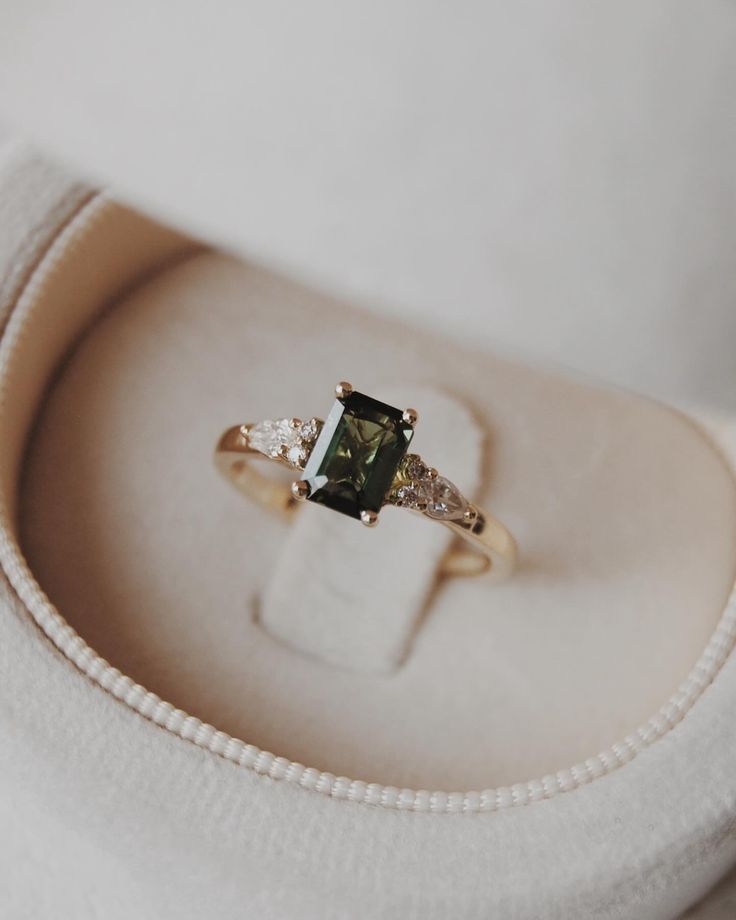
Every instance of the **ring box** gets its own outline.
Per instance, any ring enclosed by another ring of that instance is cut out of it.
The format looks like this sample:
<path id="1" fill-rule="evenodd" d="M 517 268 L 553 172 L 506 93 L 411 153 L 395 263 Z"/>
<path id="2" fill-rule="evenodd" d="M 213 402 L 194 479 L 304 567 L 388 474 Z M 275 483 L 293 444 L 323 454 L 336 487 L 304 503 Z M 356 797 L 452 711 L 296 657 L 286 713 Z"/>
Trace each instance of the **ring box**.
<path id="1" fill-rule="evenodd" d="M 736 544 L 733 481 L 718 451 L 691 422 L 657 405 L 442 344 L 395 327 L 202 247 L 19 153 L 7 158 L 0 173 L 0 205 L 10 215 L 31 188 L 42 202 L 3 253 L 5 329 L 2 342 L 3 602 L 1 607 L 5 786 L 50 842 L 75 879 L 81 852 L 105 890 L 168 915 L 241 909 L 244 898 L 272 917 L 674 917 L 708 890 L 736 858 L 733 708 L 736 676 L 731 650 L 736 632 L 730 554 Z M 351 359 L 367 377 L 377 354 L 417 377 L 425 361 L 474 400 L 490 438 L 485 490 L 519 534 L 525 560 L 516 583 L 484 589 L 481 582 L 447 585 L 432 600 L 410 658 L 390 680 L 332 670 L 262 637 L 249 615 L 283 537 L 281 526 L 239 501 L 213 475 L 209 453 L 220 430 L 247 410 L 266 417 L 296 396 L 314 400 L 334 371 L 325 355 L 345 344 L 339 333 L 319 352 L 324 330 L 341 324 L 363 344 Z M 300 355 L 279 351 L 288 318 L 319 320 L 313 337 L 299 336 Z"/>

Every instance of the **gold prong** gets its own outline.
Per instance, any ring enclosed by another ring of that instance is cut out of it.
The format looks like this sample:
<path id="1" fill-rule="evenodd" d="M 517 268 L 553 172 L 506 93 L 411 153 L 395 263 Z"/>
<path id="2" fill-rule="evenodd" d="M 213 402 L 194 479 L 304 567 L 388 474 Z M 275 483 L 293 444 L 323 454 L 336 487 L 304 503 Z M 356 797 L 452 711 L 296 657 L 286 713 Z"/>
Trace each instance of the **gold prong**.
<path id="1" fill-rule="evenodd" d="M 301 427 L 303 423 L 301 419 L 295 417 L 290 420 L 290 428 L 297 429 Z"/>
<path id="2" fill-rule="evenodd" d="M 363 524 L 368 527 L 373 527 L 377 525 L 379 517 L 375 511 L 369 510 L 362 510 L 360 513 L 360 518 Z"/>
<path id="3" fill-rule="evenodd" d="M 289 447 L 288 449 L 287 445 L 282 444 L 278 450 L 278 456 L 284 460 L 288 460 L 288 453 Z"/>
<path id="4" fill-rule="evenodd" d="M 294 498 L 299 501 L 303 501 L 307 499 L 310 493 L 310 488 L 308 483 L 303 480 L 297 480 L 291 483 L 291 493 Z"/>
<path id="5" fill-rule="evenodd" d="M 335 390 L 335 394 L 338 399 L 343 399 L 348 397 L 353 392 L 353 388 L 350 383 L 345 381 L 341 381 L 336 385 Z"/>
<path id="6" fill-rule="evenodd" d="M 403 411 L 402 417 L 404 421 L 408 424 L 413 428 L 417 424 L 418 418 L 418 413 L 416 409 L 412 408 L 408 408 Z"/>
<path id="7" fill-rule="evenodd" d="M 463 521 L 467 524 L 472 524 L 477 518 L 477 512 L 475 508 L 470 506 L 465 509 L 463 516 Z"/>
<path id="8" fill-rule="evenodd" d="M 245 441 L 247 441 L 252 425 L 244 424 L 240 426 L 239 432 L 241 437 Z"/>
<path id="9" fill-rule="evenodd" d="M 427 470 L 427 478 L 432 479 L 436 479 L 440 475 L 439 474 L 436 468 L 431 468 Z"/>

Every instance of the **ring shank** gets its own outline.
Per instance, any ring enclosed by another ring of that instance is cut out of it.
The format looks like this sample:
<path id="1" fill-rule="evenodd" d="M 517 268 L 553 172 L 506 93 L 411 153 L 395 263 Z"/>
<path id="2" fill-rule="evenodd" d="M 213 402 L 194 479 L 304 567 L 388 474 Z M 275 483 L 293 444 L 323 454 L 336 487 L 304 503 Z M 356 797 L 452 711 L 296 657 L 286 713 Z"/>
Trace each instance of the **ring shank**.
<path id="1" fill-rule="evenodd" d="M 444 524 L 470 548 L 450 548 L 441 567 L 441 574 L 451 576 L 464 576 L 490 573 L 494 580 L 501 580 L 509 576 L 515 567 L 517 552 L 515 540 L 504 525 L 476 505 L 469 504 L 471 514 L 468 519 L 440 521 L 429 519 Z M 276 457 L 270 457 L 249 446 L 240 426 L 233 426 L 224 432 L 216 448 L 215 463 L 222 475 L 241 492 L 270 511 L 290 520 L 300 504 L 294 497 L 288 484 L 260 472 L 250 460 L 275 460 L 292 469 L 289 464 Z"/>
<path id="2" fill-rule="evenodd" d="M 217 446 L 215 454 L 215 464 L 224 477 L 229 481 L 243 494 L 260 504 L 268 510 L 288 519 L 296 512 L 298 503 L 291 493 L 288 483 L 281 482 L 271 476 L 262 474 L 250 461 L 254 459 L 269 460 L 267 456 L 248 446 L 239 426 L 235 426 L 224 432 Z"/>

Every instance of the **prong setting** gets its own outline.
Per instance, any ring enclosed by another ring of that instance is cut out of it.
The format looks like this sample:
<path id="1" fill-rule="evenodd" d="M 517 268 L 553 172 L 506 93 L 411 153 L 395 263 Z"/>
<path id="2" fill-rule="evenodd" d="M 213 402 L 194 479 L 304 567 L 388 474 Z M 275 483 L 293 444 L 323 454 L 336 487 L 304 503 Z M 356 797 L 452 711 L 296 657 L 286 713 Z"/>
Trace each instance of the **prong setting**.
<path id="1" fill-rule="evenodd" d="M 402 417 L 404 421 L 412 427 L 412 428 L 416 426 L 418 419 L 418 413 L 416 409 L 412 408 L 408 408 L 403 411 Z"/>
<path id="2" fill-rule="evenodd" d="M 336 385 L 335 390 L 335 394 L 338 399 L 344 399 L 350 396 L 353 391 L 353 387 L 349 382 L 345 381 L 341 381 Z"/>
<path id="3" fill-rule="evenodd" d="M 298 501 L 304 501 L 309 498 L 310 490 L 309 484 L 303 480 L 297 480 L 292 482 L 291 487 L 291 495 Z"/>
<path id="4" fill-rule="evenodd" d="M 468 506 L 465 510 L 463 514 L 463 522 L 466 524 L 471 524 L 475 522 L 478 516 L 477 511 L 474 507 Z"/>
<path id="5" fill-rule="evenodd" d="M 360 513 L 360 519 L 364 526 L 369 527 L 374 527 L 378 524 L 379 516 L 375 511 L 369 510 L 362 510 Z"/>

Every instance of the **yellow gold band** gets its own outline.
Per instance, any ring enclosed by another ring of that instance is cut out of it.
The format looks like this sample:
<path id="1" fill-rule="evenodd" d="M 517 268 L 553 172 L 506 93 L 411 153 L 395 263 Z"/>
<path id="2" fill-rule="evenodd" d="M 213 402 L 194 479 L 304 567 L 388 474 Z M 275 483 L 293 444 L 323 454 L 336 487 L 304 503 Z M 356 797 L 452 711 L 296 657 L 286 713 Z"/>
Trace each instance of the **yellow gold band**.
<path id="1" fill-rule="evenodd" d="M 411 485 L 397 481 L 386 503 L 408 508 L 443 524 L 469 545 L 468 549 L 452 548 L 444 559 L 441 570 L 444 575 L 475 575 L 490 572 L 495 581 L 506 578 L 513 572 L 518 551 L 513 536 L 502 524 L 478 506 L 463 499 L 461 513 L 443 518 L 420 503 L 402 502 L 401 490 L 411 490 Z M 269 453 L 251 444 L 251 434 L 258 426 L 240 425 L 227 429 L 220 439 L 215 452 L 215 461 L 219 470 L 237 489 L 269 510 L 287 519 L 294 515 L 305 496 L 302 479 L 290 484 L 263 474 L 252 461 L 269 459 L 292 470 L 300 470 L 300 464 L 289 459 L 285 445 Z M 274 426 L 286 423 L 296 429 L 301 423 L 297 420 L 280 420 L 261 424 Z M 439 479 L 447 486 L 455 488 L 430 468 L 427 472 L 428 483 Z M 369 520 L 363 517 L 363 523 L 376 524 L 377 515 Z"/>

